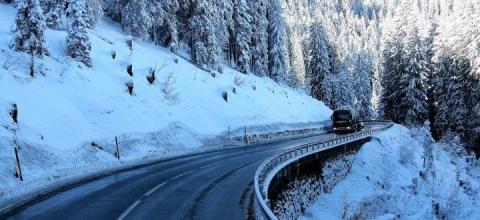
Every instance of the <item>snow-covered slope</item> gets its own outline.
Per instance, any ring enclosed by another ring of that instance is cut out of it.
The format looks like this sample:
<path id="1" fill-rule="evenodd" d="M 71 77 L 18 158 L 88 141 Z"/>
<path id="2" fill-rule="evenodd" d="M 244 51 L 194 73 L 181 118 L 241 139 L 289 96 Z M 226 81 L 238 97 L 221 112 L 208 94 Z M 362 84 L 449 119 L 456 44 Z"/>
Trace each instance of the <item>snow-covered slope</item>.
<path id="1" fill-rule="evenodd" d="M 132 52 L 126 45 L 127 38 L 118 25 L 107 20 L 100 22 L 91 33 L 93 69 L 87 68 L 65 56 L 65 31 L 46 30 L 46 37 L 50 55 L 42 60 L 36 59 L 37 76 L 29 77 L 30 57 L 26 54 L 13 51 L 8 47 L 12 36 L 10 29 L 14 23 L 15 8 L 0 3 L 0 183 L 0 200 L 7 199 L 19 193 L 18 189 L 10 190 L 20 185 L 21 190 L 40 182 L 55 181 L 59 178 L 113 166 L 118 163 L 111 153 L 114 137 L 119 136 L 124 160 L 139 160 L 143 158 L 161 157 L 199 149 L 204 146 L 203 139 L 245 127 L 273 125 L 278 129 L 290 124 L 322 122 L 328 119 L 330 112 L 323 104 L 300 92 L 278 85 L 269 79 L 242 74 L 226 67 L 224 73 L 213 76 L 165 49 L 140 40 L 134 40 Z M 13 177 L 14 163 L 13 149 L 15 140 L 20 146 L 25 183 L 21 183 Z M 12 104 L 17 104 L 19 125 L 15 125 L 9 114 Z M 151 86 L 145 78 L 151 68 L 156 68 L 157 81 Z M 125 83 L 134 82 L 134 95 L 129 95 Z M 104 147 L 103 151 L 89 146 L 92 141 Z M 126 73 L 129 63 L 133 65 L 133 78 Z M 224 92 L 228 92 L 228 103 L 221 97 Z M 165 83 L 170 74 L 173 80 Z M 112 51 L 116 52 L 116 58 L 112 59 Z M 165 90 L 171 91 L 166 96 Z"/>
<path id="2" fill-rule="evenodd" d="M 347 178 L 338 184 L 330 194 L 322 193 L 315 204 L 309 207 L 304 216 L 300 218 L 304 220 L 311 219 L 480 219 L 480 212 L 478 212 L 478 204 L 480 200 L 480 170 L 478 164 L 474 164 L 472 159 L 469 163 L 464 156 L 459 156 L 452 152 L 452 147 L 431 142 L 426 128 L 410 130 L 402 126 L 397 125 L 376 137 L 370 142 L 364 145 L 357 155 Z M 433 155 L 432 166 L 424 168 L 424 155 Z M 432 143 L 432 154 L 425 154 L 427 143 Z"/>

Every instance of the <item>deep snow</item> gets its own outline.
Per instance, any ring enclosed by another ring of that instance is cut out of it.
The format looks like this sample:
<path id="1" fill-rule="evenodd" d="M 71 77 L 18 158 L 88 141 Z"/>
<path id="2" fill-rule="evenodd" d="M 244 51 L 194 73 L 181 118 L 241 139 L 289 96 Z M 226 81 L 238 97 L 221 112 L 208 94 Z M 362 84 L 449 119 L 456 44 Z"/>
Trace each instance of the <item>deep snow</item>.
<path id="1" fill-rule="evenodd" d="M 305 94 L 276 84 L 271 79 L 241 74 L 227 67 L 223 73 L 212 74 L 204 71 L 165 49 L 135 38 L 132 52 L 125 43 L 128 38 L 118 25 L 108 20 L 101 21 L 91 33 L 93 68 L 89 69 L 65 56 L 65 31 L 47 30 L 45 34 L 51 56 L 36 60 L 37 75 L 32 79 L 28 74 L 30 58 L 27 54 L 10 50 L 9 45 L 12 35 L 11 31 L 15 16 L 15 9 L 10 5 L 0 4 L 0 202 L 28 192 L 45 184 L 56 182 L 64 178 L 113 167 L 129 162 L 165 157 L 205 149 L 219 136 L 240 135 L 245 125 L 249 132 L 278 130 L 305 127 L 314 127 L 327 120 L 331 112 L 327 107 Z M 21 182 L 12 175 L 14 171 L 14 142 L 18 142 L 25 181 Z M 122 159 L 119 163 L 113 155 L 114 136 L 119 136 Z M 13 103 L 18 104 L 19 124 L 14 124 L 9 114 Z M 157 82 L 153 85 L 148 84 L 146 78 L 150 68 L 156 68 Z M 125 83 L 130 81 L 134 82 L 134 96 L 128 95 Z M 171 74 L 175 81 L 166 89 L 164 81 Z M 133 64 L 133 78 L 128 75 L 126 69 L 128 64 Z M 228 92 L 228 102 L 223 101 L 222 92 Z M 101 146 L 104 150 L 90 146 L 92 141 Z M 163 90 L 173 90 L 169 97 Z M 112 51 L 116 52 L 116 58 L 112 59 Z M 236 88 L 236 94 L 231 91 Z"/>
<path id="2" fill-rule="evenodd" d="M 374 137 L 371 142 L 365 144 L 355 157 L 351 170 L 346 179 L 336 185 L 331 193 L 321 193 L 316 202 L 307 209 L 301 220 L 314 219 L 480 219 L 480 213 L 478 209 L 480 198 L 480 167 L 477 161 L 473 160 L 464 154 L 458 154 L 462 147 L 451 144 L 443 144 L 433 143 L 426 128 L 422 128 L 410 130 L 402 126 L 396 125 L 394 127 Z M 432 149 L 432 167 L 424 168 L 425 147 L 429 142 Z"/>

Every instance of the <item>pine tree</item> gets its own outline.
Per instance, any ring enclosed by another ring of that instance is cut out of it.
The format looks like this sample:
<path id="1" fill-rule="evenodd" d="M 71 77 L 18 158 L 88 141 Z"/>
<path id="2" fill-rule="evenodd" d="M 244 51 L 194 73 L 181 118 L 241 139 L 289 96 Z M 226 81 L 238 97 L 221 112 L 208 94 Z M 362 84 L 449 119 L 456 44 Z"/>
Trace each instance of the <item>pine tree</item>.
<path id="1" fill-rule="evenodd" d="M 234 2 L 236 0 L 213 0 L 214 4 L 213 6 L 217 14 L 214 21 L 215 25 L 215 35 L 218 43 L 224 55 L 226 61 L 229 61 L 230 65 L 235 66 L 237 58 L 236 49 L 236 29 L 235 25 L 234 16 L 235 9 Z"/>
<path id="2" fill-rule="evenodd" d="M 262 76 L 266 76 L 268 73 L 268 23 L 267 12 L 268 4 L 266 0 L 249 0 L 252 14 L 252 25 L 251 23 L 252 31 L 251 47 L 252 61 L 252 71 L 255 75 Z"/>
<path id="3" fill-rule="evenodd" d="M 347 67 L 348 64 L 346 62 L 341 65 L 339 71 L 340 72 L 336 74 L 336 78 L 335 83 L 333 88 L 334 90 L 334 101 L 333 99 L 335 108 L 346 106 L 353 107 L 355 102 L 355 97 L 354 90 L 352 82 L 353 81 L 352 76 Z"/>
<path id="4" fill-rule="evenodd" d="M 354 87 L 356 99 L 356 103 L 355 105 L 359 112 L 360 116 L 363 120 L 371 119 L 374 115 L 371 102 L 372 96 L 372 88 L 371 77 L 374 73 L 371 52 L 365 51 L 357 53 L 354 59 L 354 68 L 353 72 L 355 73 L 354 83 Z"/>
<path id="5" fill-rule="evenodd" d="M 468 138 L 468 143 L 473 149 L 477 154 L 477 155 L 480 154 L 480 144 L 479 146 L 480 140 L 480 103 L 478 103 L 478 104 L 474 106 L 474 108 L 470 110 L 469 117 Z"/>
<path id="6" fill-rule="evenodd" d="M 430 122 L 433 126 L 435 123 L 436 108 L 435 103 L 436 101 L 434 92 L 435 76 L 435 66 L 434 62 L 435 50 L 435 42 L 438 37 L 439 33 L 439 26 L 437 21 L 432 21 L 429 25 L 428 31 L 427 33 L 428 35 L 425 40 L 427 68 L 428 69 L 425 86 L 426 87 L 428 103 L 429 119 Z M 435 136 L 435 132 L 431 134 Z"/>
<path id="7" fill-rule="evenodd" d="M 286 32 L 286 24 L 283 15 L 283 10 L 281 4 L 279 0 L 273 0 L 269 9 L 268 15 L 269 21 L 269 34 L 270 32 L 269 41 L 269 76 L 275 81 L 281 84 L 288 85 L 289 76 L 291 73 L 289 63 L 290 63 L 288 49 L 288 40 Z"/>
<path id="8" fill-rule="evenodd" d="M 410 84 L 410 82 L 404 78 L 403 85 L 399 84 L 402 80 L 402 75 L 404 74 L 407 63 L 406 50 L 404 40 L 407 36 L 407 28 L 411 25 L 406 21 L 408 21 L 405 16 L 401 17 L 396 17 L 394 24 L 394 28 L 387 33 L 382 54 L 382 60 L 383 74 L 381 78 L 382 89 L 380 110 L 383 117 L 391 120 L 397 123 L 404 123 L 405 117 L 401 116 L 406 112 L 401 112 L 399 106 L 402 102 L 405 96 L 405 90 Z M 408 106 L 404 106 L 403 108 L 408 108 Z M 403 12 L 402 15 L 406 15 Z"/>
<path id="9" fill-rule="evenodd" d="M 215 8 L 213 3 L 207 0 L 197 0 L 194 2 L 192 16 L 189 20 L 189 26 L 191 42 L 192 55 L 193 59 L 197 64 L 205 66 L 212 70 L 218 70 L 220 66 L 220 60 L 221 50 L 220 46 L 217 42 L 217 39 L 215 33 L 215 24 L 213 23 L 215 20 Z"/>
<path id="10" fill-rule="evenodd" d="M 455 51 L 459 51 L 457 55 L 457 60 L 463 61 L 462 64 L 464 69 L 463 73 L 468 72 L 468 74 L 464 75 L 464 89 L 465 101 L 468 113 L 467 114 L 467 122 L 466 140 L 470 147 L 471 147 L 476 151 L 477 155 L 480 155 L 480 104 L 478 100 L 480 100 L 480 20 L 480 1 L 470 0 L 464 2 L 466 7 L 459 9 L 462 10 L 461 23 L 456 26 L 459 30 L 454 32 L 454 37 L 460 41 Z"/>
<path id="11" fill-rule="evenodd" d="M 92 67 L 92 61 L 90 57 L 91 45 L 88 34 L 87 29 L 87 25 L 85 19 L 86 11 L 85 0 L 75 0 L 69 4 L 67 11 L 68 15 L 68 23 L 67 48 L 67 55 L 75 59 L 80 62 L 84 63 L 88 67 Z"/>
<path id="12" fill-rule="evenodd" d="M 409 125 L 422 125 L 428 118 L 428 104 L 427 95 L 424 82 L 428 73 L 426 57 L 425 52 L 425 48 L 419 34 L 418 28 L 414 27 L 412 31 L 407 35 L 406 44 L 406 60 L 407 62 L 404 70 L 404 74 L 400 77 L 399 88 L 403 97 L 400 101 L 397 111 L 400 121 Z"/>
<path id="13" fill-rule="evenodd" d="M 322 80 L 321 85 L 323 95 L 323 99 L 322 100 L 325 105 L 331 109 L 336 109 L 335 96 L 335 88 L 337 83 L 337 79 L 335 75 L 333 73 L 329 73 L 324 76 L 323 82 Z"/>
<path id="14" fill-rule="evenodd" d="M 65 11 L 66 13 L 66 6 L 67 2 L 64 0 L 55 0 L 50 3 L 50 4 L 48 12 L 46 14 L 46 25 L 50 28 L 60 30 L 64 29 L 65 27 L 64 21 L 66 16 Z"/>
<path id="15" fill-rule="evenodd" d="M 122 26 L 124 31 L 133 36 L 140 37 L 148 37 L 148 34 L 152 27 L 153 22 L 148 10 L 147 0 L 138 0 L 134 1 L 130 1 L 123 7 L 122 12 Z"/>
<path id="16" fill-rule="evenodd" d="M 449 78 L 447 90 L 447 93 L 450 98 L 447 99 L 450 110 L 449 112 L 450 120 L 448 121 L 450 130 L 454 132 L 461 138 L 465 138 L 465 133 L 467 126 L 467 121 L 468 113 L 467 108 L 466 93 L 464 88 L 467 86 L 467 77 L 470 71 L 470 66 L 466 62 L 458 61 L 452 66 L 453 69 L 452 74 Z"/>
<path id="17" fill-rule="evenodd" d="M 434 60 L 434 73 L 435 77 L 434 84 L 434 97 L 436 101 L 435 122 L 434 120 L 433 129 L 435 135 L 438 140 L 449 133 L 456 133 L 459 137 L 464 138 L 467 127 L 468 110 L 466 101 L 467 93 L 464 89 L 469 87 L 468 84 L 468 76 L 470 69 L 466 62 L 462 60 L 457 60 L 452 55 L 451 49 L 441 38 L 437 43 Z"/>
<path id="18" fill-rule="evenodd" d="M 86 18 L 87 18 L 85 21 L 87 25 L 87 28 L 94 28 L 95 26 L 98 22 L 103 16 L 103 0 L 85 0 L 85 4 Z M 76 1 L 74 0 L 70 0 L 70 2 Z"/>
<path id="19" fill-rule="evenodd" d="M 163 1 L 155 0 L 151 0 L 149 7 L 149 13 L 152 18 L 153 28 L 153 38 L 155 42 L 170 49 L 173 53 L 174 52 L 178 51 L 179 47 L 178 28 L 178 24 L 176 14 L 180 7 L 177 0 L 161 0 Z"/>
<path id="20" fill-rule="evenodd" d="M 433 134 L 436 139 L 438 139 L 444 135 L 448 131 L 449 111 L 449 107 L 447 101 L 450 98 L 447 89 L 450 75 L 452 74 L 450 69 L 453 63 L 453 62 L 450 58 L 444 57 L 445 55 L 441 54 L 437 54 L 434 60 L 434 73 L 435 77 L 433 86 L 435 103 L 435 119 L 432 125 Z"/>
<path id="21" fill-rule="evenodd" d="M 124 6 L 123 2 L 126 0 L 103 0 L 104 4 L 104 7 L 105 15 L 109 17 L 114 21 L 119 22 L 121 22 L 122 18 L 122 9 Z"/>
<path id="22" fill-rule="evenodd" d="M 234 16 L 236 36 L 235 35 L 236 43 L 236 56 L 237 70 L 244 73 L 250 73 L 251 53 L 250 46 L 252 38 L 252 31 L 251 22 L 252 18 L 250 14 L 250 9 L 247 4 L 246 0 L 236 0 L 235 11 Z"/>
<path id="23" fill-rule="evenodd" d="M 26 0 L 18 2 L 18 9 L 15 22 L 16 26 L 14 32 L 14 37 L 10 45 L 12 49 L 19 51 L 27 52 L 33 56 L 43 57 L 44 55 L 48 55 L 48 51 L 44 37 L 44 32 L 46 27 L 45 22 L 40 4 L 38 0 Z"/>
<path id="24" fill-rule="evenodd" d="M 288 49 L 289 57 L 290 65 L 289 63 L 290 69 L 289 74 L 287 80 L 287 85 L 292 88 L 301 89 L 305 89 L 305 65 L 304 61 L 303 52 L 301 48 L 301 40 L 298 35 L 297 31 L 293 30 L 293 28 L 287 27 L 288 45 Z"/>
<path id="25" fill-rule="evenodd" d="M 308 72 L 310 80 L 310 89 L 312 96 L 321 101 L 325 101 L 324 98 L 325 97 L 323 85 L 323 81 L 327 74 L 332 74 L 333 70 L 332 66 L 333 64 L 331 59 L 330 50 L 329 48 L 331 47 L 327 41 L 324 30 L 319 22 L 315 22 L 311 27 L 310 32 L 309 59 Z"/>

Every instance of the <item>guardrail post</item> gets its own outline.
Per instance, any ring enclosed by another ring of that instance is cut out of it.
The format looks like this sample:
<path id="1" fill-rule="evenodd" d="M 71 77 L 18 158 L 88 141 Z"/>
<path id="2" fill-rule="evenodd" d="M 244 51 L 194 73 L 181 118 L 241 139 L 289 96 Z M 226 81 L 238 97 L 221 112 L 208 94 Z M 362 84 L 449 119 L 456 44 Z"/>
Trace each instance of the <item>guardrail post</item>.
<path id="1" fill-rule="evenodd" d="M 244 128 L 244 141 L 247 145 L 248 144 L 248 140 L 247 131 L 246 125 Z"/>
<path id="2" fill-rule="evenodd" d="M 119 161 L 120 159 L 120 151 L 118 141 L 117 136 L 115 136 L 115 143 L 116 147 L 115 156 Z"/>
<path id="3" fill-rule="evenodd" d="M 16 173 L 14 174 L 18 179 L 19 177 L 20 181 L 23 181 L 23 177 L 20 164 L 19 153 L 18 147 L 17 146 L 14 148 L 16 160 Z"/>
<path id="4" fill-rule="evenodd" d="M 230 131 L 230 126 L 228 126 L 227 129 L 227 138 L 230 139 L 230 134 L 231 136 Z"/>

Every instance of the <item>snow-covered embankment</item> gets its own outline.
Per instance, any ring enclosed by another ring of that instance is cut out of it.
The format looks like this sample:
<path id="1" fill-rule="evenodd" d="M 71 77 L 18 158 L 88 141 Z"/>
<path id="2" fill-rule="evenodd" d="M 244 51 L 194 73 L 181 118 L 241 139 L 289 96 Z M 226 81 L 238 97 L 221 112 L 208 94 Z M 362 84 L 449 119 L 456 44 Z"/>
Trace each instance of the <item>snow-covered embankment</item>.
<path id="1" fill-rule="evenodd" d="M 370 142 L 364 145 L 356 156 L 350 171 L 345 180 L 339 182 L 330 193 L 323 193 L 318 197 L 317 202 L 309 207 L 301 219 L 441 219 L 480 219 L 480 213 L 477 208 L 480 201 L 480 165 L 460 153 L 463 147 L 452 144 L 441 144 L 433 143 L 426 128 L 410 130 L 402 126 L 397 125 L 377 136 Z"/>

